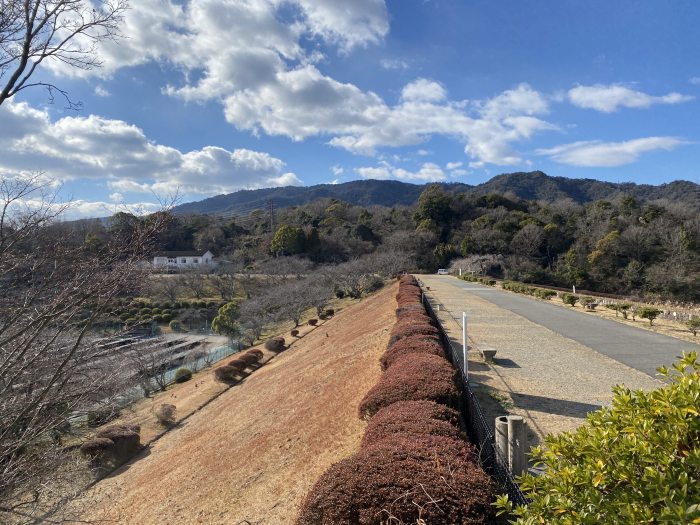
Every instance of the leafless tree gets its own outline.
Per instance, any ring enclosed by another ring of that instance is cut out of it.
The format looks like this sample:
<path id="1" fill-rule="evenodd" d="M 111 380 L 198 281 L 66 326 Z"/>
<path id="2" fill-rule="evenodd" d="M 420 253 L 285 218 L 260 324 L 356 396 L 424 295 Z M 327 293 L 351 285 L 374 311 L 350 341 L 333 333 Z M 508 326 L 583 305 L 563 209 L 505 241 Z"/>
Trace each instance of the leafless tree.
<path id="1" fill-rule="evenodd" d="M 128 7 L 128 0 L 0 0 L 0 104 L 20 91 L 30 87 L 42 86 L 48 89 L 50 98 L 57 92 L 64 97 L 70 107 L 75 108 L 80 105 L 71 101 L 67 92 L 50 83 L 30 80 L 40 63 L 51 60 L 61 62 L 75 68 L 89 70 L 103 65 L 96 49 L 100 42 L 118 37 L 123 13 Z"/>
<path id="2" fill-rule="evenodd" d="M 189 352 L 185 357 L 184 362 L 190 369 L 193 372 L 197 372 L 198 368 L 198 362 L 208 356 L 208 352 L 200 347 L 197 347 Z"/>
<path id="3" fill-rule="evenodd" d="M 228 301 L 232 300 L 235 297 L 237 289 L 237 283 L 234 275 L 230 273 L 221 273 L 217 272 L 208 278 L 209 285 L 220 295 L 221 299 Z"/>
<path id="4" fill-rule="evenodd" d="M 159 296 L 170 302 L 176 302 L 182 289 L 182 285 L 179 276 L 175 275 L 168 275 L 155 278 L 151 281 L 151 290 L 154 295 Z"/>
<path id="5" fill-rule="evenodd" d="M 55 224 L 55 220 L 64 209 L 39 183 L 39 177 L 27 179 L 0 178 L 0 287 L 3 291 L 0 297 L 0 522 L 4 522 L 3 513 L 29 515 L 40 499 L 46 477 L 51 477 L 64 457 L 59 439 L 72 420 L 115 397 L 123 387 L 117 365 L 91 333 L 95 323 L 109 321 L 109 310 L 117 296 L 136 290 L 143 281 L 141 262 L 147 255 L 166 215 L 154 220 L 139 220 L 138 228 L 128 235 L 116 236 L 96 248 L 86 246 L 82 238 L 71 236 L 70 225 Z"/>
<path id="6" fill-rule="evenodd" d="M 204 276 L 196 270 L 190 270 L 185 272 L 181 278 L 182 285 L 186 290 L 190 291 L 195 298 L 199 299 L 205 296 L 207 287 L 207 283 Z"/>

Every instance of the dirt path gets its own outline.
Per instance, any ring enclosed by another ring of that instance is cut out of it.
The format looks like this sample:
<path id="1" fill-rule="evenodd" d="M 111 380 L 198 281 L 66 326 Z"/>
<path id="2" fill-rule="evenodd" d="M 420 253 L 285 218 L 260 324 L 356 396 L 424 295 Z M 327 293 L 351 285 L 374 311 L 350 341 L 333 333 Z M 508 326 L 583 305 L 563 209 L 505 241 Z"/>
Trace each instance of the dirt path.
<path id="1" fill-rule="evenodd" d="M 165 435 L 140 457 L 98 484 L 76 503 L 76 508 L 90 508 L 80 519 L 105 520 L 122 524 L 169 524 L 179 523 L 228 524 L 246 523 L 272 525 L 293 523 L 299 504 L 310 487 L 329 465 L 351 454 L 358 448 L 365 424 L 357 418 L 357 407 L 362 397 L 376 382 L 380 374 L 378 359 L 385 347 L 393 320 L 395 285 L 358 304 L 346 309 L 217 399 L 183 423 L 182 427 Z"/>

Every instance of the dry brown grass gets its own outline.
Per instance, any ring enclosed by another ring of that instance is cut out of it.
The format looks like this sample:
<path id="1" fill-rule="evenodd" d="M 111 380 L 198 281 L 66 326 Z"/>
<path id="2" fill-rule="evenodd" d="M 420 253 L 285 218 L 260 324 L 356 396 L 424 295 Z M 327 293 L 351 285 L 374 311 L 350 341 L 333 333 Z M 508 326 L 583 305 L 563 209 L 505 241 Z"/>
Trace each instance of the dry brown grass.
<path id="1" fill-rule="evenodd" d="M 377 362 L 388 342 L 389 330 L 394 321 L 393 296 L 396 286 L 388 287 L 354 307 L 349 307 L 315 329 L 242 382 L 224 393 L 204 409 L 156 442 L 145 457 L 141 457 L 98 484 L 84 498 L 92 511 L 80 519 L 110 520 L 114 523 L 142 525 L 172 523 L 237 524 L 245 520 L 258 524 L 289 524 L 294 522 L 299 504 L 312 485 L 330 465 L 354 453 L 359 447 L 365 424 L 357 418 L 357 407 L 364 394 L 377 382 L 380 372 Z M 174 390 L 179 414 L 182 409 L 179 390 Z M 196 379 L 180 386 L 194 390 Z M 208 373 L 208 385 L 220 388 L 213 380 Z"/>

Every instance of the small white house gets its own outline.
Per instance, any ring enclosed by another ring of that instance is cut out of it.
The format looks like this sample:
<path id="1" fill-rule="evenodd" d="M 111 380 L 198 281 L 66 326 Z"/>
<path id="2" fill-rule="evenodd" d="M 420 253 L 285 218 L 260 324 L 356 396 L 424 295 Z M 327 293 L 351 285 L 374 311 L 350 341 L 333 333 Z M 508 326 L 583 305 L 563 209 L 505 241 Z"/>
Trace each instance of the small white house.
<path id="1" fill-rule="evenodd" d="M 153 259 L 153 266 L 157 267 L 173 269 L 190 269 L 207 267 L 211 267 L 215 266 L 214 255 L 208 250 L 204 252 L 200 251 L 168 251 L 156 253 Z"/>

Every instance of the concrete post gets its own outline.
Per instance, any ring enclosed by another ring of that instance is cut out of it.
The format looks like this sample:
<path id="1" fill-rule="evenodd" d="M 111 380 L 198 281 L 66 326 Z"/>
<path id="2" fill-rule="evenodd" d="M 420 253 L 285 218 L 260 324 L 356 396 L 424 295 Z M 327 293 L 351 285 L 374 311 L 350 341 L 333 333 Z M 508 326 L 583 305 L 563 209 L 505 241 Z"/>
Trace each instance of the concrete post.
<path id="1" fill-rule="evenodd" d="M 463 348 L 464 372 L 466 378 L 468 383 L 469 376 L 468 373 L 468 360 L 467 329 L 467 314 L 465 310 L 462 317 L 463 323 L 462 329 L 463 328 L 462 338 Z"/>
<path id="2" fill-rule="evenodd" d="M 462 274 L 462 269 L 460 266 L 459 271 L 459 275 L 461 278 Z"/>
<path id="3" fill-rule="evenodd" d="M 526 451 L 526 427 L 525 422 L 522 416 L 511 415 L 507 416 L 508 434 L 508 459 L 510 469 L 513 475 L 520 475 L 527 469 L 527 465 L 525 453 Z"/>
<path id="4" fill-rule="evenodd" d="M 499 459 L 503 461 L 505 467 L 509 469 L 508 462 L 508 425 L 507 416 L 500 416 L 495 418 L 495 441 L 496 449 L 500 457 Z"/>

